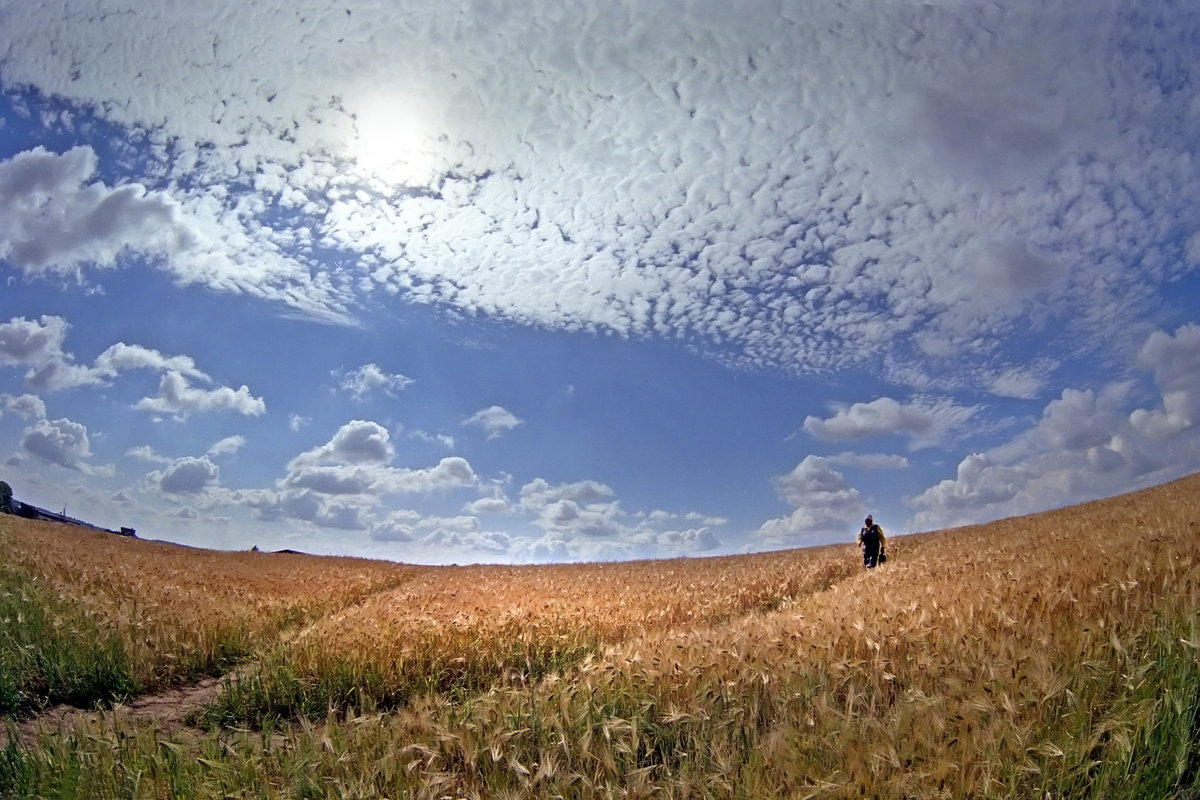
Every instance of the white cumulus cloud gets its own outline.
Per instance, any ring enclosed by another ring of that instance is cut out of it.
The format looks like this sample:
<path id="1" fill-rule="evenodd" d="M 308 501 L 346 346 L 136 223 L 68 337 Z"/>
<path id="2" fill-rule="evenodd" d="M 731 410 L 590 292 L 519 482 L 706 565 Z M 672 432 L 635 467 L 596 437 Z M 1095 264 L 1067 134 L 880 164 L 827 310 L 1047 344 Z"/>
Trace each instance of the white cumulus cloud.
<path id="1" fill-rule="evenodd" d="M 92 179 L 97 167 L 97 156 L 91 148 L 83 145 L 59 155 L 38 147 L 0 163 L 0 215 L 5 219 L 0 228 L 0 257 L 29 274 L 72 271 L 84 264 L 111 268 L 122 251 L 165 253 L 182 245 L 187 235 L 177 222 L 177 205 L 171 200 L 136 183 L 110 187 Z"/>
<path id="2" fill-rule="evenodd" d="M 14 317 L 4 323 L 0 323 L 0 365 L 38 364 L 63 355 L 63 346 L 69 327 L 65 319 L 55 316 L 44 316 L 37 320 L 30 320 L 23 317 Z"/>
<path id="3" fill-rule="evenodd" d="M 860 492 L 851 486 L 842 473 L 833 468 L 825 458 L 810 455 L 805 457 L 791 472 L 774 477 L 773 482 L 777 495 L 794 508 L 791 514 L 785 517 L 769 520 L 760 526 L 758 534 L 764 541 L 777 545 L 783 543 L 794 544 L 810 537 L 843 533 L 853 527 L 865 511 L 864 500 Z"/>
<path id="4" fill-rule="evenodd" d="M 24 451 L 44 461 L 73 470 L 89 472 L 90 468 L 87 462 L 91 455 L 90 443 L 86 426 L 80 423 L 67 419 L 40 419 L 33 425 L 25 429 L 21 441 L 21 446 Z"/>
<path id="5" fill-rule="evenodd" d="M 36 395 L 26 393 L 18 396 L 6 395 L 0 395 L 0 401 L 4 409 L 18 414 L 27 418 L 44 419 L 46 415 L 46 406 L 43 400 Z"/>
<path id="6" fill-rule="evenodd" d="M 267 409 L 262 398 L 253 396 L 247 386 L 243 385 L 236 390 L 226 386 L 209 389 L 198 388 L 191 385 L 186 377 L 178 372 L 172 370 L 165 373 L 160 381 L 158 396 L 144 398 L 135 405 L 137 409 L 170 415 L 182 419 L 199 412 L 230 411 L 250 416 L 261 416 Z"/>
<path id="7" fill-rule="evenodd" d="M 874 436 L 894 434 L 908 436 L 914 448 L 930 446 L 969 421 L 980 409 L 973 407 L 965 407 L 948 400 L 919 400 L 905 405 L 890 397 L 882 397 L 872 401 L 834 406 L 834 416 L 825 419 L 808 415 L 803 424 L 804 430 L 816 438 L 827 441 L 854 441 Z"/>
<path id="8" fill-rule="evenodd" d="M 175 495 L 196 495 L 217 483 L 219 476 L 219 467 L 206 457 L 186 457 L 175 460 L 163 470 L 150 473 L 147 479 L 165 493 Z"/>
<path id="9" fill-rule="evenodd" d="M 983 452 L 971 454 L 959 462 L 955 477 L 943 480 L 908 500 L 914 510 L 913 527 L 926 529 L 1033 512 L 1072 502 L 1079 502 L 1178 477 L 1193 470 L 1200 461 L 1200 370 L 1200 326 L 1188 323 L 1172 333 L 1157 331 L 1146 337 L 1136 365 L 1150 375 L 1159 393 L 1158 402 L 1145 405 L 1133 379 L 1112 381 L 1096 389 L 1066 389 L 1046 405 L 1039 420 L 1012 439 Z"/>

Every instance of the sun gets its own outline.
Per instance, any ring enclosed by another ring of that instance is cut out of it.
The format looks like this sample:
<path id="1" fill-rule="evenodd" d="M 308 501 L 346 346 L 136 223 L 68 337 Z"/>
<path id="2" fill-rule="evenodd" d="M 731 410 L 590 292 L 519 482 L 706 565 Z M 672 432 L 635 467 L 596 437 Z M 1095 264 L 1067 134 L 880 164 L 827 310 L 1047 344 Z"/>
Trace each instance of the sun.
<path id="1" fill-rule="evenodd" d="M 416 100 L 397 94 L 377 94 L 363 98 L 353 110 L 354 130 L 349 149 L 350 157 L 364 175 L 390 184 L 423 185 L 428 183 L 433 174 L 433 141 L 427 126 L 425 113 Z"/>

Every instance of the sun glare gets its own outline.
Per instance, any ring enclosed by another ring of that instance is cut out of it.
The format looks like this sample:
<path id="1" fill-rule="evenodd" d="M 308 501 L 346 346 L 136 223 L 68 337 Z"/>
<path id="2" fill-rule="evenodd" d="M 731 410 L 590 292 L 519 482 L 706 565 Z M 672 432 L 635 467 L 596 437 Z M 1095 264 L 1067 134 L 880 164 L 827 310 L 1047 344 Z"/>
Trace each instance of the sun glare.
<path id="1" fill-rule="evenodd" d="M 355 133 L 350 149 L 350 155 L 361 171 L 370 177 L 391 184 L 425 184 L 430 180 L 433 170 L 432 146 L 421 107 L 414 100 L 397 95 L 379 95 L 366 98 L 355 110 Z"/>

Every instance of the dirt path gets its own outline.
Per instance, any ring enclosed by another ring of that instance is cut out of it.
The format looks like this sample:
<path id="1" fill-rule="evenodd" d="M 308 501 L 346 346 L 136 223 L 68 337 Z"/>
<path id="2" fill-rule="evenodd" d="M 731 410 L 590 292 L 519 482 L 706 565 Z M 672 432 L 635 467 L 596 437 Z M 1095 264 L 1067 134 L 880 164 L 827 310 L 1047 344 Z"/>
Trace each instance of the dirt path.
<path id="1" fill-rule="evenodd" d="M 155 722 L 164 735 L 170 735 L 186 727 L 186 718 L 191 711 L 215 699 L 227 678 L 208 678 L 193 686 L 172 688 L 157 694 L 141 696 L 108 709 L 89 711 L 65 705 L 55 706 L 30 719 L 22 720 L 16 724 L 18 740 L 28 747 L 35 743 L 39 732 L 68 730 L 81 724 L 92 724 L 107 719 L 114 725 L 126 722 L 133 723 Z M 6 728 L 0 728 L 0 749 L 8 745 Z"/>
<path id="2" fill-rule="evenodd" d="M 86 710 L 66 705 L 59 705 L 46 709 L 34 717 L 17 721 L 16 728 L 18 741 L 27 746 L 35 744 L 39 733 L 69 730 L 76 726 L 108 720 L 110 725 L 125 723 L 144 724 L 155 723 L 163 736 L 170 736 L 189 727 L 185 722 L 189 713 L 216 699 L 226 681 L 234 681 L 256 670 L 257 662 L 251 661 L 242 664 L 234 671 L 222 677 L 205 679 L 194 685 L 172 688 L 156 694 L 140 696 L 108 709 Z M 330 614 L 341 612 L 365 602 L 374 595 L 389 591 L 410 580 L 409 575 L 395 581 L 383 584 L 346 605 L 329 611 L 298 628 L 286 629 L 280 633 L 277 643 L 287 643 L 302 637 L 317 626 Z M 8 746 L 8 726 L 0 716 L 0 750 Z"/>

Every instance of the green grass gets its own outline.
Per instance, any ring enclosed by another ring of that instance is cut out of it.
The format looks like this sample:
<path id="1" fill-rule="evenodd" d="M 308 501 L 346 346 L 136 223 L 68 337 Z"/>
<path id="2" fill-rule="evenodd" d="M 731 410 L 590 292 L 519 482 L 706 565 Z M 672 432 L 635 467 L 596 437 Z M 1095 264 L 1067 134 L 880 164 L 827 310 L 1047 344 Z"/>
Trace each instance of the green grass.
<path id="1" fill-rule="evenodd" d="M 1064 719 L 1066 729 L 1075 731 L 1077 738 L 1066 738 L 1060 745 L 1072 758 L 1045 764 L 1046 785 L 1055 797 L 1088 798 L 1200 798 L 1200 619 L 1194 616 L 1185 624 L 1172 624 L 1165 619 L 1139 652 L 1111 652 L 1111 674 L 1119 677 L 1098 687 L 1093 696 L 1078 702 L 1075 710 Z"/>
<path id="2" fill-rule="evenodd" d="M 100 627 L 68 603 L 52 599 L 34 582 L 15 573 L 0 569 L 0 716 L 19 716 L 33 713 L 46 706 L 62 703 L 84 708 L 107 704 L 135 693 L 141 688 L 121 638 L 115 631 Z"/>
<path id="3" fill-rule="evenodd" d="M 284 645 L 265 655 L 253 668 L 235 679 L 228 679 L 218 699 L 192 716 L 192 721 L 208 728 L 240 726 L 255 728 L 301 719 L 322 720 L 330 714 L 369 713 L 399 709 L 416 697 L 438 695 L 455 704 L 502 683 L 533 684 L 552 673 L 561 673 L 597 651 L 597 644 L 534 640 L 515 643 L 470 657 L 438 649 L 435 645 L 417 649 L 384 669 L 380 665 Z"/>
<path id="4" fill-rule="evenodd" d="M 183 641 L 175 651 L 160 653 L 155 660 L 136 664 L 125 637 L 136 635 L 136 631 L 123 631 L 114 626 L 102 624 L 69 599 L 53 597 L 34 578 L 0 568 L 0 716 L 23 717 L 58 703 L 86 709 L 105 706 L 141 693 L 173 685 L 194 683 L 201 678 L 221 675 L 255 655 L 259 642 L 247 632 L 245 625 L 232 624 L 196 643 Z"/>

